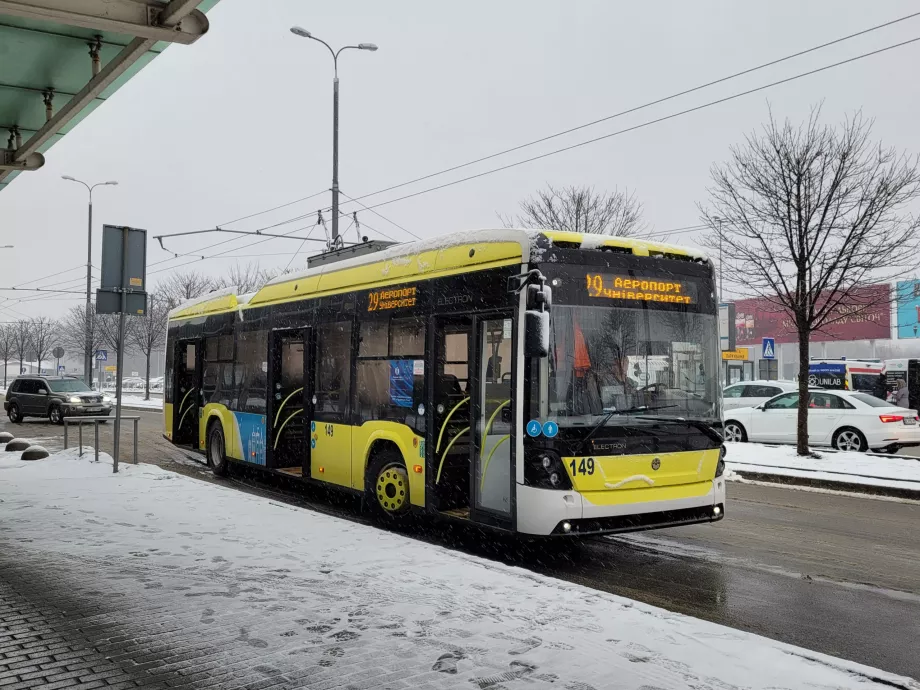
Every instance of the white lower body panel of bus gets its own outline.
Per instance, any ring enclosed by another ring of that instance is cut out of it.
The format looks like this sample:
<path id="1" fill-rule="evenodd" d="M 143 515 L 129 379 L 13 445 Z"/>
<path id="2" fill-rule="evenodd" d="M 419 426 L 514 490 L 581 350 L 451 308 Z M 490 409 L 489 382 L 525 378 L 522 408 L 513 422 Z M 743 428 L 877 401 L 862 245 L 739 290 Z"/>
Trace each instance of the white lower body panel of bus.
<path id="1" fill-rule="evenodd" d="M 541 489 L 517 484 L 517 532 L 535 535 L 594 534 L 624 532 L 721 520 L 724 515 L 725 493 L 725 481 L 722 476 L 712 480 L 708 492 L 693 497 L 621 504 L 601 505 L 592 504 L 578 492 Z"/>

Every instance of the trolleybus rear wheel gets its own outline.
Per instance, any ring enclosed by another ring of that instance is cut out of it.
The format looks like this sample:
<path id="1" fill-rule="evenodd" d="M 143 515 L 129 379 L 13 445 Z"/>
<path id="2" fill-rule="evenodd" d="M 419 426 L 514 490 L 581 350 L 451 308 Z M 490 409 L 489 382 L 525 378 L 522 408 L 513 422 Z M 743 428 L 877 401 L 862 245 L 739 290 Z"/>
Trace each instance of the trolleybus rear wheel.
<path id="1" fill-rule="evenodd" d="M 208 429 L 207 444 L 207 461 L 213 472 L 216 476 L 226 476 L 228 472 L 228 463 L 225 453 L 225 441 L 221 423 L 217 421 L 211 423 Z"/>

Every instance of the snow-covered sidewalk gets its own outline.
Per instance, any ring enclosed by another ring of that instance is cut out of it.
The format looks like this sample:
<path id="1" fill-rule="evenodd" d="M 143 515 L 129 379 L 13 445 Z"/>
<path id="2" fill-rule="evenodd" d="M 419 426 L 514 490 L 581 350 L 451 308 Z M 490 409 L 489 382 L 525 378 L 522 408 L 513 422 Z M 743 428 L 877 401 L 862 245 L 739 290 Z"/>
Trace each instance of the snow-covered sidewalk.
<path id="1" fill-rule="evenodd" d="M 79 592 L 80 606 L 96 607 L 110 629 L 104 647 L 115 661 L 147 655 L 130 673 L 147 673 L 158 682 L 195 678 L 190 687 L 232 688 L 263 680 L 257 687 L 484 688 L 552 687 L 569 689 L 727 687 L 764 688 L 850 688 L 893 687 L 920 690 L 920 683 L 856 664 L 418 541 L 389 532 L 176 475 L 151 465 L 126 465 L 114 476 L 110 463 L 77 459 L 75 449 L 29 464 L 0 451 L 0 564 L 7 558 L 21 569 L 30 565 L 64 591 Z"/>
<path id="2" fill-rule="evenodd" d="M 726 464 L 731 480 L 733 473 L 763 475 L 885 489 L 894 489 L 920 492 L 920 459 L 911 459 L 850 452 L 841 452 L 816 448 L 812 450 L 820 457 L 799 457 L 794 446 L 751 443 L 727 443 Z"/>

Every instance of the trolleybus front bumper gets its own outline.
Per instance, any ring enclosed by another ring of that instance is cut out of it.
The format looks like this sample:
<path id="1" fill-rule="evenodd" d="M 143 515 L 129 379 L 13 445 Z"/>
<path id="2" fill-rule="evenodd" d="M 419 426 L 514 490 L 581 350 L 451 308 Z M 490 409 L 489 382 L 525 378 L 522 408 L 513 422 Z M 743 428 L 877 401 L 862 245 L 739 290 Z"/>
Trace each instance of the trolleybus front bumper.
<path id="1" fill-rule="evenodd" d="M 537 535 L 585 535 L 635 531 L 722 520 L 725 513 L 725 481 L 722 476 L 699 484 L 700 493 L 691 497 L 654 500 L 654 489 L 646 489 L 649 500 L 599 505 L 577 492 L 540 489 L 521 485 L 517 485 L 517 530 L 522 533 Z"/>

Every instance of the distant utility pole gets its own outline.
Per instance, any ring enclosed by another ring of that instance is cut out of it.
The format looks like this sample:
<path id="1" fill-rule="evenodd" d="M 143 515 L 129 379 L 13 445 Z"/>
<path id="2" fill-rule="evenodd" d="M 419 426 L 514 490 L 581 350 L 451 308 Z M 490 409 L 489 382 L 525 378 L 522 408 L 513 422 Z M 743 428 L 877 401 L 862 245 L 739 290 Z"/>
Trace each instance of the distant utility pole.
<path id="1" fill-rule="evenodd" d="M 70 176 L 64 175 L 62 179 L 82 184 L 88 191 L 88 247 L 86 271 L 86 294 L 85 317 L 84 371 L 83 380 L 88 386 L 92 386 L 92 359 L 93 355 L 92 330 L 92 306 L 91 302 L 92 292 L 91 286 L 92 274 L 92 218 L 93 214 L 92 191 L 96 186 L 117 185 L 118 181 L 110 181 L 98 183 L 91 185 Z"/>
<path id="2" fill-rule="evenodd" d="M 376 51 L 378 46 L 372 43 L 362 43 L 355 45 L 348 45 L 336 50 L 324 41 L 314 36 L 308 31 L 298 26 L 294 26 L 289 30 L 298 36 L 314 40 L 323 44 L 330 52 L 334 60 L 333 105 L 333 163 L 332 186 L 332 249 L 337 246 L 339 234 L 339 194 L 338 171 L 338 141 L 339 119 L 339 80 L 337 70 L 337 60 L 340 53 L 345 50 L 352 49 Z"/>

